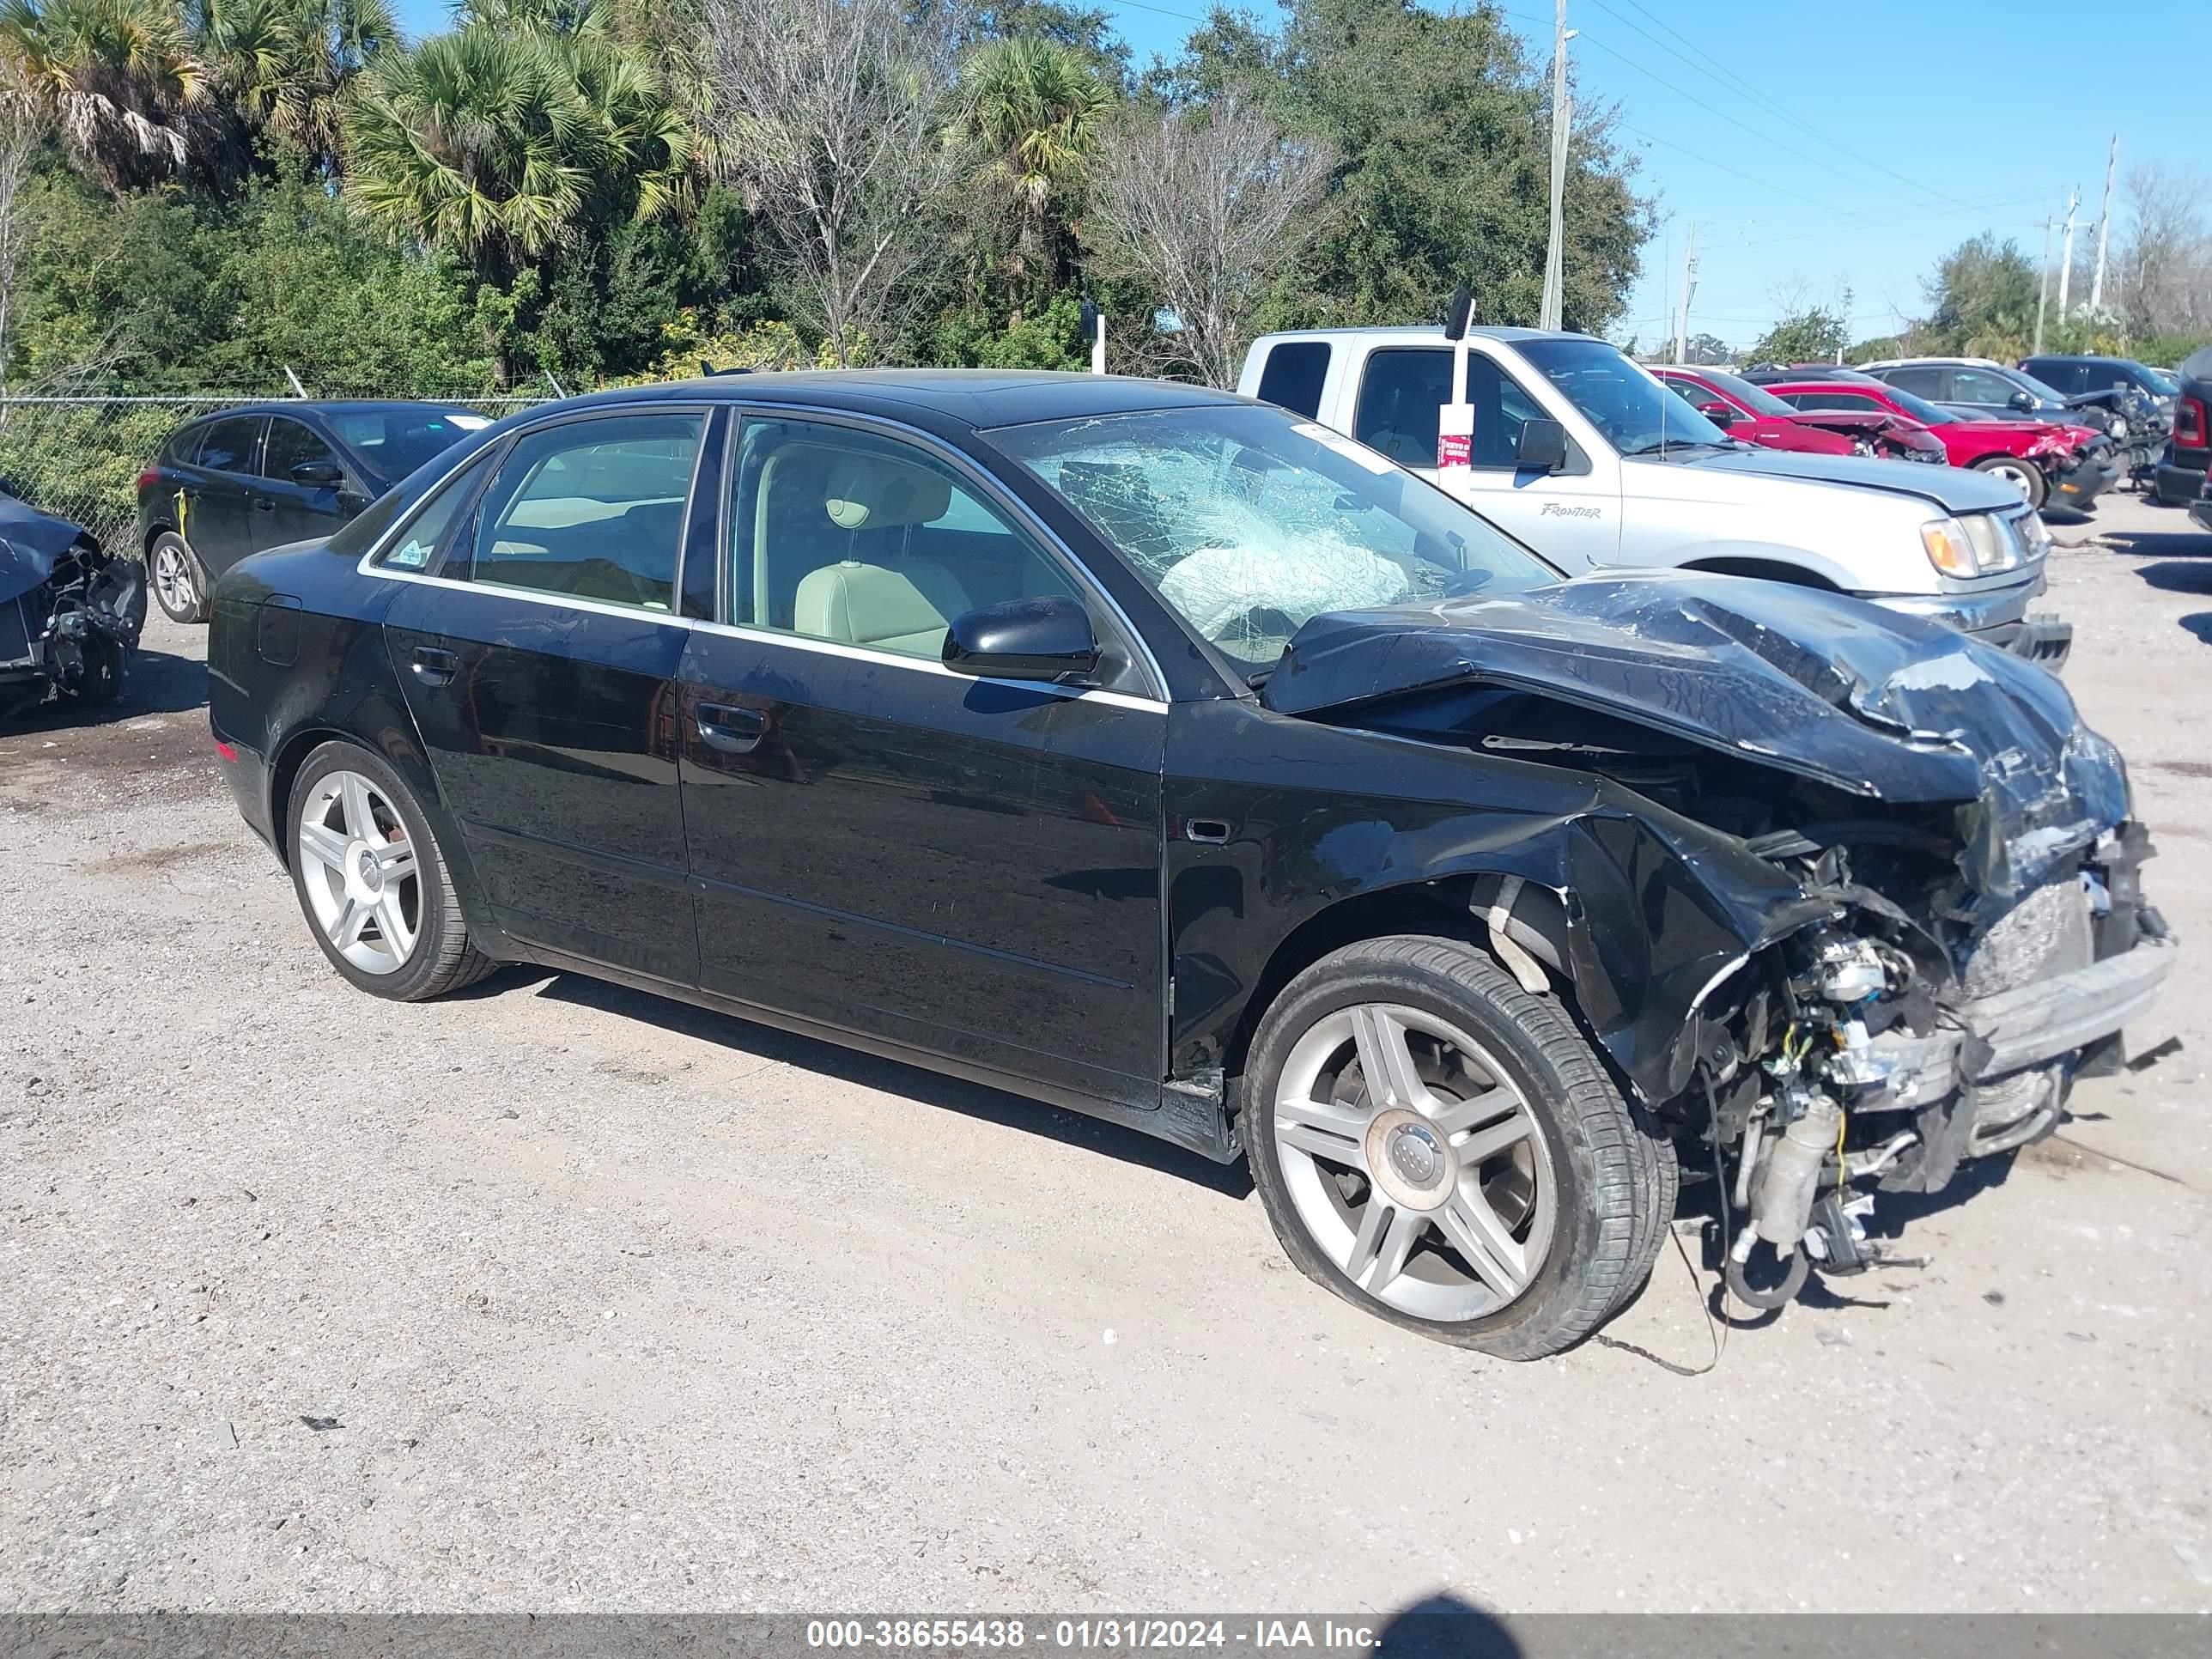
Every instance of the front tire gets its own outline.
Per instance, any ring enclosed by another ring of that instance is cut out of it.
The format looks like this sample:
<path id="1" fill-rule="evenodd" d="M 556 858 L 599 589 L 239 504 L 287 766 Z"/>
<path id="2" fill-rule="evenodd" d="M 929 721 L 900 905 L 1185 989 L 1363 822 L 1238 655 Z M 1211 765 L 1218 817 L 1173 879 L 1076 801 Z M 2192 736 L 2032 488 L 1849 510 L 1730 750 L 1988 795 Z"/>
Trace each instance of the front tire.
<path id="1" fill-rule="evenodd" d="M 1673 1207 L 1674 1150 L 1640 1120 L 1556 997 L 1532 995 L 1472 945 L 1442 938 L 1389 937 L 1347 945 L 1306 969 L 1288 985 L 1261 1020 L 1248 1060 L 1245 1133 L 1255 1184 L 1287 1255 L 1309 1277 L 1368 1311 L 1433 1339 L 1517 1360 L 1551 1355 L 1581 1340 L 1634 1295 L 1648 1275 Z"/>
<path id="2" fill-rule="evenodd" d="M 2048 490 L 2048 482 L 2041 470 L 2032 462 L 2002 455 L 1984 458 L 1972 464 L 1972 469 L 2003 480 L 2019 489 L 2031 507 L 2039 511 L 2045 503 Z"/>
<path id="3" fill-rule="evenodd" d="M 148 550 L 149 581 L 157 605 L 172 621 L 187 625 L 204 622 L 207 615 L 206 582 L 198 562 L 181 537 L 166 530 L 155 535 Z"/>
<path id="4" fill-rule="evenodd" d="M 335 740 L 313 750 L 299 771 L 285 811 L 288 860 L 303 915 L 331 964 L 358 988 L 391 1000 L 413 1002 L 435 997 L 478 981 L 498 966 L 470 939 L 442 852 L 410 787 L 381 757 L 355 744 Z"/>

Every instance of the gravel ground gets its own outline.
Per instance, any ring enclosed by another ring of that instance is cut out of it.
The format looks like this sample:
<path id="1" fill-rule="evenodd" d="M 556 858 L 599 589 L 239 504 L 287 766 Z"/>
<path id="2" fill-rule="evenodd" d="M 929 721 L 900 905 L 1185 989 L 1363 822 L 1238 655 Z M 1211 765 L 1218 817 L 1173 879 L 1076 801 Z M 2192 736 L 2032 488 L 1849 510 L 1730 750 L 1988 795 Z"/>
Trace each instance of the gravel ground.
<path id="1" fill-rule="evenodd" d="M 237 818 L 208 752 L 201 633 L 155 621 L 128 708 L 99 724 L 17 722 L 0 739 L 0 1606 L 24 1610 L 1393 1608 L 1442 1590 L 1497 1609 L 2197 1609 L 2212 1603 L 2208 1009 L 2192 965 L 2135 1041 L 2185 1046 L 2148 1070 L 2082 1086 L 2063 1134 L 1931 1201 L 1888 1206 L 1889 1249 L 1927 1265 L 1884 1269 L 1730 1335 L 1712 1371 L 1705 1277 L 1669 1251 L 1642 1299 L 1595 1341 L 1553 1362 L 1517 1366 L 1427 1344 L 1356 1314 L 1287 1267 L 1245 1180 L 1130 1134 L 981 1090 L 572 977 L 509 972 L 448 1003 L 399 1008 L 352 993 L 313 947 L 287 883 Z M 2131 754 L 2141 806 L 2162 845 L 2151 889 L 2185 935 L 2212 937 L 2212 539 L 2180 516 L 2123 498 L 2060 536 L 2052 586 L 2079 632 L 2070 681 L 2093 720 Z"/>

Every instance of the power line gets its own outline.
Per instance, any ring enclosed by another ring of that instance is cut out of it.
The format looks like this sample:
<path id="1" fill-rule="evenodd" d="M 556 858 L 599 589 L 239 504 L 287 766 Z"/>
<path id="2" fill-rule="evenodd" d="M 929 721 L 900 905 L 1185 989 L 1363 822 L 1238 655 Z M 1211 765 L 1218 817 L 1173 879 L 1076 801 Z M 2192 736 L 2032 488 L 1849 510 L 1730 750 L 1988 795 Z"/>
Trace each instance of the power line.
<path id="1" fill-rule="evenodd" d="M 1703 65 L 1616 10 L 1604 0 L 1589 2 L 1723 88 L 1747 99 L 1820 143 L 1850 156 L 1854 162 L 1938 200 L 1960 207 L 1960 199 L 1893 168 L 1815 127 L 1778 101 L 1747 78 L 1730 70 L 1675 28 L 1633 0 L 1622 0 L 1705 61 Z"/>

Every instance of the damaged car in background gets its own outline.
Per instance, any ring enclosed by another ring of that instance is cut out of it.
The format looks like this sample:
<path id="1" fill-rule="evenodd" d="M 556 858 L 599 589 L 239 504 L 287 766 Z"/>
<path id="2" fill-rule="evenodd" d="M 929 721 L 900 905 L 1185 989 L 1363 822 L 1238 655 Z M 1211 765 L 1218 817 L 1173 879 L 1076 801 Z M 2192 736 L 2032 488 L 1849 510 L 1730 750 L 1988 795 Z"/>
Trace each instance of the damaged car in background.
<path id="1" fill-rule="evenodd" d="M 58 695 L 94 708 L 112 704 L 122 692 L 143 628 L 146 599 L 143 564 L 107 556 L 94 536 L 78 524 L 30 507 L 0 483 L 0 720 Z"/>
<path id="2" fill-rule="evenodd" d="M 1314 1279 L 1376 1316 L 1437 1339 L 1519 1358 L 1571 1346 L 1637 1296 L 1666 1237 L 1682 1179 L 1710 1181 L 1737 1293 L 1763 1305 L 1870 1264 L 1869 1206 L 2047 1134 L 2170 971 L 2176 946 L 2140 881 L 2149 848 L 2119 759 L 2044 669 L 1937 622 L 1832 592 L 1723 573 L 1616 572 L 1574 580 L 1367 446 L 1293 413 L 1189 386 L 1049 374 L 857 371 L 657 384 L 531 410 L 455 448 L 323 544 L 255 555 L 218 584 L 210 644 L 210 721 L 240 811 L 290 872 L 305 921 L 336 971 L 365 993 L 408 1001 L 456 990 L 510 960 L 577 971 L 902 1059 L 1130 1126 L 1251 1172 L 1286 1254 Z"/>

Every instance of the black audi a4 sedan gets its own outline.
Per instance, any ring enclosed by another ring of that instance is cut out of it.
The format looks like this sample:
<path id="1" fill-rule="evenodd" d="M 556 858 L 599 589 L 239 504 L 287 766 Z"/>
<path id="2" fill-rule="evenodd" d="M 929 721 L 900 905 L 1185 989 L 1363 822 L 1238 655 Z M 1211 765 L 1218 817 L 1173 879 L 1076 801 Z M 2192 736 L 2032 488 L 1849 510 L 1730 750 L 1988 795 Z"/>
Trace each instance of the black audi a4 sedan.
<path id="1" fill-rule="evenodd" d="M 241 811 L 288 869 L 309 928 L 339 974 L 376 995 L 422 1000 L 518 961 L 588 974 L 902 1059 L 1129 1125 L 1250 1171 L 1288 1255 L 1318 1282 L 1399 1325 L 1505 1356 L 1540 1356 L 1579 1340 L 1638 1291 L 1666 1232 L 1681 1156 L 1725 1176 L 1737 1292 L 1778 1305 L 1804 1278 L 1869 1266 L 1863 1217 L 1879 1190 L 1940 1188 L 1961 1163 L 2048 1133 L 2076 1076 L 2118 1063 L 2119 1028 L 2150 1002 L 2174 952 L 2137 879 L 2148 848 L 2118 759 L 2043 669 L 1848 597 L 1722 575 L 1659 573 L 1569 581 L 1463 507 L 1366 447 L 1284 411 L 1187 386 L 1039 374 L 858 371 L 707 380 L 602 393 L 516 416 L 441 456 L 324 543 L 246 558 L 216 586 L 210 654 L 213 734 Z"/>
<path id="2" fill-rule="evenodd" d="M 327 536 L 427 461 L 490 421 L 464 409 L 414 402 L 283 402 L 226 408 L 182 426 L 163 442 L 155 459 L 136 479 L 139 513 L 137 542 L 146 560 L 155 599 L 172 621 L 204 622 L 212 582 L 241 557 L 289 543 Z"/>

